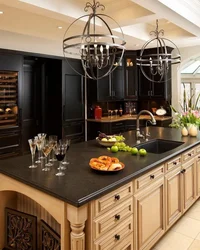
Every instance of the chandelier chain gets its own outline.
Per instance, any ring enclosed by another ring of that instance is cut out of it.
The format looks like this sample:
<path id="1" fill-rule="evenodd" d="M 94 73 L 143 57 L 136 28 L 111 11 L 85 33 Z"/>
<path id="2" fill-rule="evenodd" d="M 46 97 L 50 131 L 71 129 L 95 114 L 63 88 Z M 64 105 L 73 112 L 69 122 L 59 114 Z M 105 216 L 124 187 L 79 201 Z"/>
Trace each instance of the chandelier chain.
<path id="1" fill-rule="evenodd" d="M 159 32 L 158 27 L 158 19 L 156 19 L 156 30 L 155 31 L 151 31 L 150 34 L 150 35 L 154 35 L 157 39 L 159 36 L 164 36 L 164 31 L 162 28 Z"/>

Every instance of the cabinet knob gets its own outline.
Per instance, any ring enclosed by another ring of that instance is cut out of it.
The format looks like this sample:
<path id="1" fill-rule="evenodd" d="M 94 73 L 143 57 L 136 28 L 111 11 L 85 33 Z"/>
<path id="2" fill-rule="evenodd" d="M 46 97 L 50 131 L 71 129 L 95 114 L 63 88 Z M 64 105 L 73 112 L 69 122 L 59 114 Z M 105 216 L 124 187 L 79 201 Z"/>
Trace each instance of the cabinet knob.
<path id="1" fill-rule="evenodd" d="M 116 195 L 115 196 L 115 200 L 119 200 L 120 199 L 120 195 L 118 194 Z"/>
<path id="2" fill-rule="evenodd" d="M 173 165 L 177 165 L 177 162 L 173 162 Z"/>
<path id="3" fill-rule="evenodd" d="M 156 177 L 154 175 L 150 175 L 150 179 L 154 179 Z"/>
<path id="4" fill-rule="evenodd" d="M 183 175 L 186 171 L 186 169 L 182 169 L 184 170 L 181 170 L 181 172 Z"/>
<path id="5" fill-rule="evenodd" d="M 116 240 L 120 240 L 120 235 L 118 234 L 116 234 L 115 237 Z"/>
<path id="6" fill-rule="evenodd" d="M 116 214 L 115 217 L 116 220 L 120 220 L 120 215 Z"/>
<path id="7" fill-rule="evenodd" d="M 200 158 L 200 156 L 197 157 Z"/>
<path id="8" fill-rule="evenodd" d="M 188 153 L 188 156 L 192 156 L 192 154 L 190 153 Z"/>

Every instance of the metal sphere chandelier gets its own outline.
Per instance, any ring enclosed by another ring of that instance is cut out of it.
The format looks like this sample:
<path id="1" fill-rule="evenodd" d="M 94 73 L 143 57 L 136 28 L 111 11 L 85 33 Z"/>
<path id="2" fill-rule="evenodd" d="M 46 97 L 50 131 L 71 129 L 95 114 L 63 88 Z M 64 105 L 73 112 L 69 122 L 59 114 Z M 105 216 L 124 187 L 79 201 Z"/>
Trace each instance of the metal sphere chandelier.
<path id="1" fill-rule="evenodd" d="M 149 81 L 156 82 L 161 82 L 165 81 L 164 77 L 168 72 L 171 66 L 171 65 L 180 63 L 181 62 L 181 58 L 179 50 L 175 44 L 170 40 L 160 36 L 164 36 L 164 31 L 162 28 L 159 32 L 158 29 L 158 20 L 156 20 L 156 30 L 150 32 L 150 35 L 154 35 L 155 37 L 145 43 L 142 48 L 140 54 L 139 58 L 137 58 L 137 65 L 141 67 L 140 68 L 143 74 Z M 155 48 L 155 53 L 146 53 L 147 46 L 152 47 L 150 48 Z M 149 71 L 150 73 L 148 76 L 147 71 L 144 67 L 149 67 Z M 169 47 L 171 47 L 171 48 L 169 52 Z"/>
<path id="2" fill-rule="evenodd" d="M 79 74 L 96 80 L 104 77 L 111 73 L 121 62 L 125 49 L 125 44 L 126 44 L 122 30 L 118 23 L 112 18 L 110 16 L 103 14 L 97 14 L 96 11 L 100 6 L 103 11 L 105 6 L 93 0 L 93 4 L 87 1 L 84 11 L 88 11 L 91 7 L 92 12 L 88 15 L 84 15 L 74 21 L 68 28 L 65 33 L 63 41 L 63 52 L 66 59 L 72 68 Z M 69 62 L 68 57 L 72 55 L 81 59 L 82 66 L 83 70 L 81 71 L 77 69 Z M 106 21 L 107 19 L 113 23 L 115 28 L 117 27 L 120 30 L 121 36 L 114 35 L 111 29 Z M 83 28 L 82 34 L 78 34 L 72 35 L 76 30 L 77 25 L 82 25 L 83 23 L 85 24 Z"/>

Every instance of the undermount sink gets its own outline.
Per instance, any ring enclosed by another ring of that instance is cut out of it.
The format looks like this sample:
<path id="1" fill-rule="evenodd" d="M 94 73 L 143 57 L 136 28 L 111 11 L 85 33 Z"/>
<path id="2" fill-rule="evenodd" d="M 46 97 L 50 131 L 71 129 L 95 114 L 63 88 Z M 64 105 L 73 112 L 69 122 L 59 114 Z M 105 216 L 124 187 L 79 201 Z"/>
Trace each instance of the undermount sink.
<path id="1" fill-rule="evenodd" d="M 140 148 L 146 149 L 146 151 L 150 153 L 159 154 L 169 151 L 178 147 L 184 143 L 184 142 L 179 141 L 175 141 L 160 139 L 154 139 L 156 140 L 151 140 L 140 144 L 135 146 L 139 149 L 142 149 Z"/>

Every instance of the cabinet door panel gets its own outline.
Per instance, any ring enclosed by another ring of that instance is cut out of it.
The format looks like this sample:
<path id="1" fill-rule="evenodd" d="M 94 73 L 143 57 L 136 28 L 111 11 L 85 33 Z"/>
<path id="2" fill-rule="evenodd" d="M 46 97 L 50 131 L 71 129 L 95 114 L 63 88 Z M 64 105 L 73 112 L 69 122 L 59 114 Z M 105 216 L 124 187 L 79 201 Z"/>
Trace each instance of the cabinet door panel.
<path id="1" fill-rule="evenodd" d="M 107 101 L 112 99 L 111 96 L 112 95 L 111 90 L 111 76 L 110 74 L 102 78 L 97 80 L 97 101 Z M 101 75 L 107 72 L 107 69 L 101 69 Z"/>
<path id="2" fill-rule="evenodd" d="M 200 195 L 200 155 L 198 155 L 196 159 L 196 185 L 197 183 L 196 188 L 196 194 L 197 198 L 196 196 L 197 199 Z"/>
<path id="3" fill-rule="evenodd" d="M 164 221 L 165 223 L 164 216 L 164 183 L 163 178 L 145 189 L 135 196 L 136 200 L 135 201 L 137 213 L 136 211 L 136 221 L 138 228 L 136 229 L 137 237 L 137 250 L 148 249 L 163 235 L 164 231 Z"/>
<path id="4" fill-rule="evenodd" d="M 183 174 L 183 188 L 184 186 L 183 207 L 184 211 L 188 209 L 193 203 L 195 200 L 195 183 L 196 185 L 195 178 L 195 162 L 193 158 L 192 160 L 191 160 L 184 164 L 182 166 L 185 171 Z"/>
<path id="5" fill-rule="evenodd" d="M 176 220 L 181 216 L 182 212 L 181 205 L 182 205 L 181 200 L 182 191 L 181 186 L 181 166 L 179 166 L 179 167 L 172 172 L 171 172 L 165 177 L 166 183 L 166 227 L 168 228 L 172 225 L 173 225 Z"/>
<path id="6" fill-rule="evenodd" d="M 73 75 L 65 74 L 64 91 L 64 104 L 63 111 L 64 115 L 63 119 L 66 120 L 84 119 L 84 94 L 83 96 L 84 91 L 83 84 L 83 80 L 81 76 L 77 75 Z"/>
<path id="7" fill-rule="evenodd" d="M 126 68 L 125 83 L 125 99 L 132 99 L 137 100 L 137 84 L 136 75 L 136 71 L 135 67 L 129 67 L 131 68 Z"/>
<path id="8" fill-rule="evenodd" d="M 154 97 L 164 97 L 165 95 L 165 91 L 164 84 L 166 83 L 162 82 L 153 82 L 152 85 L 152 89 L 151 96 Z"/>
<path id="9" fill-rule="evenodd" d="M 112 81 L 112 99 L 115 100 L 120 100 L 124 98 L 124 70 L 122 66 L 118 66 L 118 68 L 116 68 L 113 72 L 111 77 Z"/>
<path id="10" fill-rule="evenodd" d="M 139 97 L 146 98 L 150 98 L 151 96 L 151 81 L 150 81 L 145 77 L 140 69 L 139 70 Z M 149 68 L 145 67 L 143 67 L 143 69 L 148 76 L 149 74 Z"/>

